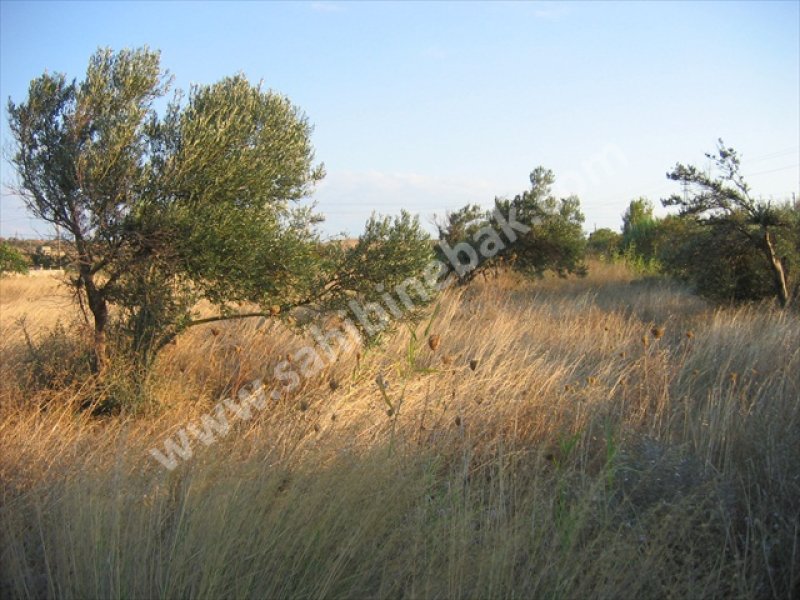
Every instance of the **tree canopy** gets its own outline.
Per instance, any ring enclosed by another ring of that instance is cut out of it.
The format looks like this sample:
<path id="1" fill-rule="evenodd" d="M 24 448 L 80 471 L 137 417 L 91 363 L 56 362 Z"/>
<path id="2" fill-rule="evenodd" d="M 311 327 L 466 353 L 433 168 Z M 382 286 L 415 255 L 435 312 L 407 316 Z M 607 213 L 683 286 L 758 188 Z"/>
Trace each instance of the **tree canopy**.
<path id="1" fill-rule="evenodd" d="M 312 128 L 305 114 L 284 96 L 251 84 L 240 74 L 209 85 L 194 85 L 186 95 L 176 92 L 160 114 L 154 106 L 170 90 L 171 79 L 160 67 L 159 53 L 145 48 L 115 52 L 105 49 L 92 55 L 83 81 L 68 80 L 65 75 L 45 73 L 31 82 L 25 102 L 9 102 L 9 121 L 15 145 L 12 161 L 19 175 L 18 191 L 34 215 L 61 227 L 74 249 L 75 289 L 93 314 L 97 368 L 105 363 L 110 304 L 120 307 L 119 327 L 137 353 L 149 355 L 191 325 L 210 320 L 197 318 L 191 309 L 200 298 L 218 307 L 218 318 L 285 315 L 292 307 L 334 305 L 366 295 L 367 283 L 389 274 L 402 280 L 424 268 L 423 250 L 399 260 L 399 245 L 419 243 L 430 255 L 430 247 L 417 221 L 406 215 L 393 221 L 373 219 L 357 248 L 338 252 L 322 240 L 316 226 L 322 219 L 308 199 L 325 170 L 316 162 L 311 140 Z M 369 260 L 359 261 L 358 254 L 369 254 Z"/>
<path id="2" fill-rule="evenodd" d="M 8 273 L 26 273 L 28 270 L 28 264 L 24 255 L 7 242 L 3 241 L 0 244 L 0 275 Z"/>
<path id="3" fill-rule="evenodd" d="M 744 249 L 749 249 L 750 256 L 746 256 L 748 267 L 771 281 L 773 297 L 784 307 L 789 306 L 797 294 L 798 283 L 792 280 L 790 265 L 797 264 L 800 245 L 800 223 L 797 208 L 787 204 L 776 204 L 753 197 L 751 190 L 740 171 L 741 162 L 737 151 L 719 140 L 717 151 L 705 155 L 713 162 L 717 175 L 713 177 L 701 169 L 679 163 L 666 175 L 669 179 L 681 182 L 690 187 L 691 192 L 685 196 L 676 194 L 663 201 L 664 206 L 677 207 L 682 218 L 696 221 L 700 225 L 714 230 L 705 247 L 710 249 L 724 247 L 730 250 L 738 249 L 736 255 L 741 255 Z M 711 262 L 722 269 L 727 261 L 713 261 L 720 252 L 711 252 L 702 257 L 704 262 Z M 737 268 L 743 268 L 740 260 Z M 722 254 L 732 256 L 731 252 Z"/>
<path id="4" fill-rule="evenodd" d="M 528 275 L 540 276 L 549 271 L 565 277 L 569 274 L 583 275 L 587 271 L 584 262 L 586 242 L 582 227 L 584 218 L 578 197 L 556 198 L 552 193 L 555 176 L 551 170 L 538 166 L 530 174 L 531 188 L 511 198 L 495 198 L 493 211 L 486 211 L 475 205 L 469 205 L 448 214 L 437 222 L 441 248 L 448 250 L 461 244 L 469 245 L 472 250 L 468 253 L 476 257 L 473 267 L 459 274 L 467 280 L 485 269 L 503 264 Z M 506 235 L 505 241 L 491 233 L 496 230 Z M 519 223 L 515 229 L 512 224 Z"/>

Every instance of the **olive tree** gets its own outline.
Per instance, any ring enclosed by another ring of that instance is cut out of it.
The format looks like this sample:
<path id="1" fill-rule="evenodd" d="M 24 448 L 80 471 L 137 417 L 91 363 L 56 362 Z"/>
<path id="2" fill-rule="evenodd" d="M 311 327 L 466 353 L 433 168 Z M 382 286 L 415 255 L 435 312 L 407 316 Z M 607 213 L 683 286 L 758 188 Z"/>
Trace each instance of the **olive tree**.
<path id="1" fill-rule="evenodd" d="M 153 169 L 148 157 L 154 117 L 152 103 L 167 91 L 169 80 L 160 70 L 158 54 L 144 51 L 114 53 L 102 50 L 92 57 L 84 79 L 68 81 L 64 75 L 46 73 L 30 82 L 27 100 L 19 104 L 9 101 L 9 121 L 16 148 L 12 160 L 20 178 L 19 191 L 33 215 L 61 227 L 75 246 L 77 275 L 73 284 L 86 300 L 94 319 L 95 347 L 98 365 L 104 362 L 110 299 L 120 278 L 148 244 L 138 236 L 133 221 L 152 180 Z"/>
<path id="2" fill-rule="evenodd" d="M 71 283 L 93 317 L 96 368 L 104 367 L 111 306 L 117 307 L 119 329 L 135 353 L 149 357 L 188 327 L 214 320 L 285 315 L 292 307 L 332 305 L 338 297 L 359 297 L 359 289 L 347 289 L 348 282 L 363 284 L 363 263 L 354 264 L 349 252 L 337 252 L 321 240 L 315 225 L 322 219 L 307 200 L 325 171 L 315 161 L 308 118 L 284 96 L 252 85 L 240 74 L 209 85 L 194 85 L 185 96 L 177 91 L 161 113 L 154 104 L 169 92 L 170 78 L 160 67 L 159 53 L 146 49 L 116 51 L 100 50 L 91 58 L 83 81 L 69 80 L 63 75 L 46 73 L 31 82 L 26 100 L 18 104 L 9 100 L 9 121 L 15 144 L 12 160 L 19 177 L 18 191 L 34 215 L 60 227 L 75 248 L 75 274 Z M 377 236 L 370 232 L 370 277 L 386 274 L 379 248 L 394 244 L 404 231 L 415 239 L 414 221 L 408 219 L 390 223 Z M 406 276 L 424 268 L 423 260 L 393 263 L 397 276 Z M 217 308 L 216 315 L 199 318 L 191 309 L 202 298 Z"/>
<path id="3" fill-rule="evenodd" d="M 482 211 L 477 205 L 469 205 L 448 214 L 436 222 L 439 233 L 439 250 L 445 261 L 453 262 L 453 247 L 469 245 L 471 249 L 462 253 L 476 258 L 473 265 L 456 265 L 456 270 L 463 281 L 468 281 L 481 272 L 504 265 L 526 274 L 540 276 L 549 271 L 564 277 L 570 274 L 584 275 L 586 271 L 585 263 L 586 241 L 582 227 L 584 219 L 578 197 L 557 198 L 551 193 L 555 178 L 552 171 L 540 166 L 530 173 L 531 188 L 511 198 L 495 198 L 493 211 Z M 501 239 L 498 233 L 503 233 L 507 238 Z M 495 235 L 488 233 L 493 230 L 499 232 Z M 491 248 L 488 253 L 481 250 Z"/>
<path id="4" fill-rule="evenodd" d="M 550 271 L 562 277 L 572 274 L 582 276 L 586 274 L 585 258 L 586 240 L 583 230 L 585 217 L 581 210 L 579 197 L 573 195 L 559 199 L 551 192 L 556 177 L 551 170 L 539 166 L 530 173 L 531 188 L 509 200 L 496 201 L 496 208 L 505 215 L 514 210 L 519 221 L 529 224 L 532 229 L 520 237 L 518 243 L 504 251 L 505 256 L 512 255 L 515 269 L 538 276 Z"/>

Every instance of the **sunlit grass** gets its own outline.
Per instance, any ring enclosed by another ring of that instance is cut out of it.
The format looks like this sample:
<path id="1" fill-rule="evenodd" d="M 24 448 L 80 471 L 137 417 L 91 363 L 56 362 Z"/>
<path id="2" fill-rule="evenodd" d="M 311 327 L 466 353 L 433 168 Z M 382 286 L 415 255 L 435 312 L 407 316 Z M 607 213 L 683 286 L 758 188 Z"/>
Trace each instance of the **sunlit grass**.
<path id="1" fill-rule="evenodd" d="M 349 353 L 251 420 L 236 422 L 230 434 L 207 448 L 196 442 L 194 457 L 170 473 L 149 457 L 148 450 L 210 409 L 226 393 L 272 372 L 273 365 L 305 342 L 281 325 L 234 322 L 196 328 L 168 347 L 142 393 L 149 398 L 134 411 L 97 418 L 75 408 L 93 391 L 84 380 L 58 386 L 35 385 L 24 371 L 27 348 L 20 337 L 6 333 L 1 407 L 0 474 L 4 483 L 0 519 L 0 597 L 146 597 L 789 597 L 800 594 L 800 320 L 762 307 L 714 309 L 681 289 L 656 280 L 638 281 L 620 265 L 597 265 L 586 279 L 525 282 L 509 275 L 446 292 L 435 318 L 414 333 L 400 327 L 377 349 Z M 3 300 L 2 331 L 29 309 L 35 335 L 44 335 L 56 315 L 41 309 L 53 288 L 26 283 Z M 378 380 L 389 383 L 384 392 L 396 410 L 389 413 Z"/>

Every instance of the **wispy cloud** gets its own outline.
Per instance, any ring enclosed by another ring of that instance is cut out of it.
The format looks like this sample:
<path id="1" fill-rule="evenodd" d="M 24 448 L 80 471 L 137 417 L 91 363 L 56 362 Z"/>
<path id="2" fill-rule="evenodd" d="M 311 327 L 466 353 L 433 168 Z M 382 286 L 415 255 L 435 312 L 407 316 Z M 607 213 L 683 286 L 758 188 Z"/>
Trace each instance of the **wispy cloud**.
<path id="1" fill-rule="evenodd" d="M 343 12 L 345 9 L 345 7 L 339 3 L 322 0 L 310 3 L 310 7 L 312 11 L 323 13 L 332 13 Z"/>
<path id="2" fill-rule="evenodd" d="M 533 15 L 538 19 L 554 21 L 562 18 L 571 13 L 573 7 L 566 2 L 552 2 L 543 0 L 535 2 L 531 5 L 533 9 Z"/>

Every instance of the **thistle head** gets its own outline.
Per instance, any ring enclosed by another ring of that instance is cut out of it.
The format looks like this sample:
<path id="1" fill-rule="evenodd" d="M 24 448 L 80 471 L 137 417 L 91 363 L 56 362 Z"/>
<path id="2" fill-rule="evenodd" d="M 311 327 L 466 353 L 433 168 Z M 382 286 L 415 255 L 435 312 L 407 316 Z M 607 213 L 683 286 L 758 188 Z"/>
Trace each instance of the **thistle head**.
<path id="1" fill-rule="evenodd" d="M 428 339 L 428 345 L 431 350 L 435 352 L 439 347 L 441 343 L 441 336 L 438 334 L 432 334 Z"/>

